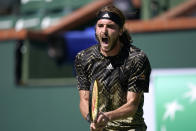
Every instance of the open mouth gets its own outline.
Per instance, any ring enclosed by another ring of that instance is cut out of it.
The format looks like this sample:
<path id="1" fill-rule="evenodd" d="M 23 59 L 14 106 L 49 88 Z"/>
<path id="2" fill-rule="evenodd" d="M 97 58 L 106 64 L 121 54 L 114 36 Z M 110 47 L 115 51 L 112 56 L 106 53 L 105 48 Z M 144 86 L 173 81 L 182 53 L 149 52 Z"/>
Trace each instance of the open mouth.
<path id="1" fill-rule="evenodd" d="M 102 37 L 102 42 L 105 42 L 103 43 L 108 44 L 108 38 L 106 37 Z"/>

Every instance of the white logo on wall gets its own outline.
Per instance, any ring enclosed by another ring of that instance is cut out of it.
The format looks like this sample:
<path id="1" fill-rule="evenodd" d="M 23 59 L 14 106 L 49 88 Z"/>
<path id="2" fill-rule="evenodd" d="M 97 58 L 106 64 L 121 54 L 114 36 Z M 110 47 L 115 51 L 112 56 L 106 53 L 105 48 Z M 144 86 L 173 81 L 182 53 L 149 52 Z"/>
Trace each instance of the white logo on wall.
<path id="1" fill-rule="evenodd" d="M 170 120 L 174 121 L 176 117 L 176 113 L 179 112 L 178 115 L 180 115 L 179 113 L 181 112 L 182 114 L 187 112 L 185 112 L 186 110 L 186 105 L 184 104 L 187 104 L 179 101 L 177 101 L 176 99 L 170 102 L 167 102 L 165 105 L 165 111 L 163 116 L 163 120 L 166 121 L 169 117 L 170 119 Z M 193 105 L 196 100 L 196 84 L 190 83 L 187 84 L 187 85 L 189 89 L 189 90 L 182 95 L 181 94 L 181 98 L 186 99 L 187 97 L 189 101 L 189 105 Z M 166 125 L 162 125 L 160 130 L 163 131 L 167 131 L 167 129 Z"/>

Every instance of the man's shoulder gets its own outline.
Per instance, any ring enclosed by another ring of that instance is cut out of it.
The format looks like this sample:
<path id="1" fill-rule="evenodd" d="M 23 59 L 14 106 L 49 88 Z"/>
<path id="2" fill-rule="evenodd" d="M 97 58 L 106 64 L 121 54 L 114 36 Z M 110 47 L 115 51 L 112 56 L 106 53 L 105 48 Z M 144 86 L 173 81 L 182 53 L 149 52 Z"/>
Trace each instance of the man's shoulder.
<path id="1" fill-rule="evenodd" d="M 80 51 L 80 52 L 77 53 L 76 58 L 81 59 L 86 59 L 92 56 L 92 55 L 97 53 L 98 51 L 98 44 L 96 44 L 90 47 Z"/>
<path id="2" fill-rule="evenodd" d="M 145 61 L 147 59 L 148 59 L 146 54 L 143 50 L 139 48 L 134 45 L 131 45 L 129 49 L 129 60 L 136 60 L 136 61 L 140 60 Z"/>
<path id="3" fill-rule="evenodd" d="M 127 69 L 134 69 L 135 71 L 137 70 L 144 69 L 148 72 L 151 72 L 151 66 L 148 58 L 145 52 L 141 49 L 133 45 L 131 45 L 129 49 L 129 54 L 128 58 L 126 62 L 126 65 Z"/>
<path id="4" fill-rule="evenodd" d="M 134 45 L 131 45 L 129 49 L 129 54 L 132 56 L 146 56 L 146 55 L 143 50 Z"/>

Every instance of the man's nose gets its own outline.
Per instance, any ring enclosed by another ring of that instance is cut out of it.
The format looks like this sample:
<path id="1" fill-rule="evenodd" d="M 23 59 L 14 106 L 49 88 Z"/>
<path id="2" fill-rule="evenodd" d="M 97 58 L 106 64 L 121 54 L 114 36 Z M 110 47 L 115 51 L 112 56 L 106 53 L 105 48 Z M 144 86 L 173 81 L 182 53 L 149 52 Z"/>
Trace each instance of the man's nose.
<path id="1" fill-rule="evenodd" d="M 107 27 L 105 26 L 104 25 L 102 32 L 103 34 L 107 35 L 108 33 Z"/>

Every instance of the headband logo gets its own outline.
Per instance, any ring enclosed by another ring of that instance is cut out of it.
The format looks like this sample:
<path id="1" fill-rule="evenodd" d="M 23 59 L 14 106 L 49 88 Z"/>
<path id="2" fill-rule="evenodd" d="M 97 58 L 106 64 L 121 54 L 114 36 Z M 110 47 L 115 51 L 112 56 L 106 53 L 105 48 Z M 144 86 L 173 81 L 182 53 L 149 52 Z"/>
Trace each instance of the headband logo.
<path id="1" fill-rule="evenodd" d="M 107 13 L 102 16 L 104 18 L 110 18 L 110 17 Z"/>
<path id="2" fill-rule="evenodd" d="M 121 22 L 123 22 L 120 17 L 121 16 L 117 16 L 119 15 L 111 12 L 104 11 L 106 12 L 99 12 L 98 17 L 97 15 L 97 20 L 102 19 L 107 19 L 111 20 L 117 24 L 121 27 L 122 27 L 124 23 Z"/>

